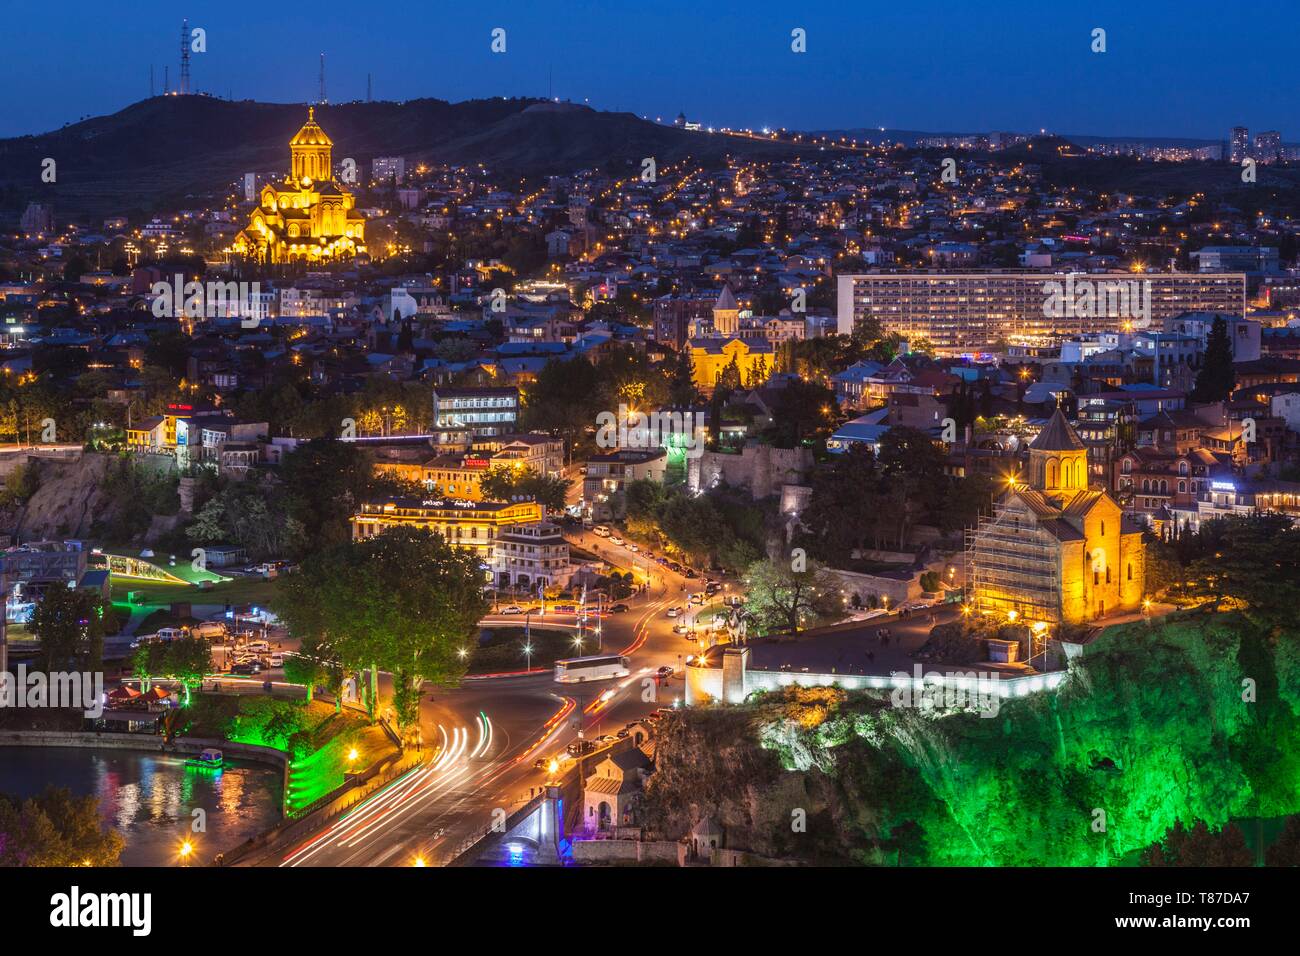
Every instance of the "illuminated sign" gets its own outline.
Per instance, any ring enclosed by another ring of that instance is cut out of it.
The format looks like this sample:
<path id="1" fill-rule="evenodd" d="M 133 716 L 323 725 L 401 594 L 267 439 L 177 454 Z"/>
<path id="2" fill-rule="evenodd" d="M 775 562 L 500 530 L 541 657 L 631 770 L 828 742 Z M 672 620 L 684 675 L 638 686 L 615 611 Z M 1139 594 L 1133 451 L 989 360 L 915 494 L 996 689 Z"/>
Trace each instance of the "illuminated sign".
<path id="1" fill-rule="evenodd" d="M 1232 482 L 1216 481 L 1211 481 L 1211 488 L 1216 491 L 1232 492 L 1236 491 L 1235 486 Z"/>

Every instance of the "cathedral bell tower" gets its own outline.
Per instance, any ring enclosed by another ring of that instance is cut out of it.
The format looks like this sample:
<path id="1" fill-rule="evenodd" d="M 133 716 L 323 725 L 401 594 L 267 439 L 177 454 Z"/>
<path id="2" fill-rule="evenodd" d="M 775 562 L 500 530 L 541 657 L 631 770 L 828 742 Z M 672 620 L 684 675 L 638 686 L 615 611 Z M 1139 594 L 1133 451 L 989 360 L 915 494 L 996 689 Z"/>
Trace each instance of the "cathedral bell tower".
<path id="1" fill-rule="evenodd" d="M 1047 494 L 1070 494 L 1088 490 L 1088 468 L 1086 447 L 1058 407 L 1047 424 L 1029 446 L 1029 484 L 1031 488 Z"/>
<path id="2" fill-rule="evenodd" d="M 290 177 L 295 181 L 328 182 L 333 178 L 332 159 L 332 141 L 314 119 L 314 107 L 309 107 L 309 116 L 307 121 L 290 141 L 291 155 Z"/>

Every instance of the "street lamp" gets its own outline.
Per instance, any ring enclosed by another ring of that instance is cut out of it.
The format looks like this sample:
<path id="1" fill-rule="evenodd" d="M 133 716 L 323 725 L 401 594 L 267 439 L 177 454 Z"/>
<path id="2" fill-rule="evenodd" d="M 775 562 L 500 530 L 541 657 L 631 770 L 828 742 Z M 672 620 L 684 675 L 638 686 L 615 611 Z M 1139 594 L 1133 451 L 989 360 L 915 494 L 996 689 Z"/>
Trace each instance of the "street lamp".
<path id="1" fill-rule="evenodd" d="M 531 643 L 525 643 L 523 650 L 526 656 L 526 670 L 531 672 L 531 657 L 533 650 Z"/>
<path id="2" fill-rule="evenodd" d="M 187 866 L 194 852 L 194 847 L 189 839 L 183 840 L 178 852 L 182 864 Z"/>

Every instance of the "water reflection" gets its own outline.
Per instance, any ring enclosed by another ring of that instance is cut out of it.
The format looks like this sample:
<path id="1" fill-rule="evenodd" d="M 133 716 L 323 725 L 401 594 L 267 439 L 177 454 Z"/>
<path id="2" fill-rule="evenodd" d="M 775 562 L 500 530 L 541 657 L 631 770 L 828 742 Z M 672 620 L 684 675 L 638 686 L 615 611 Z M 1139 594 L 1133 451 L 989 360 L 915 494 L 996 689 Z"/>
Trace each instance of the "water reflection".
<path id="1" fill-rule="evenodd" d="M 26 797 L 38 793 L 48 784 L 67 788 L 77 795 L 92 794 L 98 797 L 104 822 L 120 831 L 127 840 L 121 863 L 131 866 L 171 865 L 176 862 L 176 848 L 189 834 L 195 808 L 206 811 L 206 832 L 193 835 L 199 855 L 205 861 L 218 852 L 232 848 L 280 820 L 281 772 L 269 765 L 235 762 L 219 772 L 186 768 L 184 756 L 157 753 L 69 748 L 0 747 L 0 792 Z"/>

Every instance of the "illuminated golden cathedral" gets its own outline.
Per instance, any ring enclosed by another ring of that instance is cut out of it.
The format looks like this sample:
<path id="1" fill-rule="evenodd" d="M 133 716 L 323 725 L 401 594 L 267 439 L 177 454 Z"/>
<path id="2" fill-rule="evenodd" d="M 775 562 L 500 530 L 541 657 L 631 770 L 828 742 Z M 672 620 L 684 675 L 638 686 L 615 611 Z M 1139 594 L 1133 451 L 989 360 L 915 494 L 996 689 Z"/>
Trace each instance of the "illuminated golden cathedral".
<path id="1" fill-rule="evenodd" d="M 251 214 L 248 226 L 234 238 L 231 252 L 268 263 L 323 262 L 346 260 L 365 252 L 364 237 L 365 217 L 355 209 L 355 197 L 334 178 L 332 162 L 332 141 L 314 118 L 314 108 L 309 107 L 309 118 L 290 142 L 290 173 L 281 183 L 265 185 L 261 191 L 259 204 Z"/>

